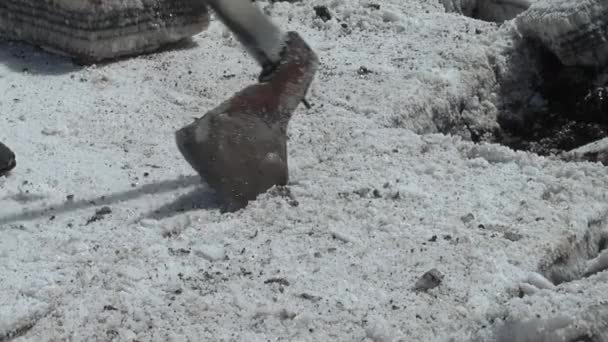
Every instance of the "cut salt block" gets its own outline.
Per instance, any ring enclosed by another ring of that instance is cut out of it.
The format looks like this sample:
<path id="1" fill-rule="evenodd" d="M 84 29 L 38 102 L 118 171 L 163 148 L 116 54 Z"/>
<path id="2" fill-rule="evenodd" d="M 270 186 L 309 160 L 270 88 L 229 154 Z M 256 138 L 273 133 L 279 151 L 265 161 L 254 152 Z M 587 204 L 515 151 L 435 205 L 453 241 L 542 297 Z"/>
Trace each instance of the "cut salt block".
<path id="1" fill-rule="evenodd" d="M 234 212 L 245 207 L 249 202 L 275 185 L 286 185 L 288 178 L 287 143 L 287 129 L 290 118 L 300 102 L 304 99 L 318 67 L 318 57 L 296 32 L 288 32 L 281 59 L 275 69 L 266 76 L 263 82 L 248 86 L 200 118 L 176 132 L 176 143 L 181 153 L 192 167 L 210 187 L 216 191 L 222 202 L 222 211 Z"/>
<path id="2" fill-rule="evenodd" d="M 523 36 L 538 40 L 547 48 L 555 54 L 564 65 L 573 66 L 601 67 L 608 64 L 608 0 L 538 0 L 531 5 L 529 9 L 516 18 L 516 24 Z"/>
<path id="3" fill-rule="evenodd" d="M 209 23 L 209 14 L 206 2 L 199 0 L 0 0 L 0 37 L 11 40 L 24 41 L 54 52 L 72 57 L 84 62 L 92 62 L 153 51 L 168 43 L 176 42 L 194 35 L 206 29 Z"/>

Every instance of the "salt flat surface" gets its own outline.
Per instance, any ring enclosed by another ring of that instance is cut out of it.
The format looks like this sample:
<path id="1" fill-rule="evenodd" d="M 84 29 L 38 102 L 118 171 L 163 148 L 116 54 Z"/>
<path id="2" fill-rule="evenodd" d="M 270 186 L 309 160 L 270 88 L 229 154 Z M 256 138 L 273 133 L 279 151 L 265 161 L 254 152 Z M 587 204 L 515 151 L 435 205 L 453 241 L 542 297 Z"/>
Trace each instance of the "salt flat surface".
<path id="1" fill-rule="evenodd" d="M 590 262 L 595 267 L 608 257 L 595 259 L 608 240 L 606 190 L 608 174 L 600 164 L 559 162 L 495 145 L 468 143 L 463 125 L 491 128 L 495 119 L 493 55 L 510 41 L 495 25 L 447 13 L 436 3 L 411 0 L 386 0 L 376 10 L 365 1 L 334 1 L 329 8 L 335 18 L 325 23 L 315 16 L 312 7 L 326 2 L 316 0 L 304 3 L 263 3 L 283 28 L 299 31 L 318 52 L 322 64 L 309 96 L 313 109 L 299 108 L 289 126 L 290 190 L 297 203 L 272 190 L 238 213 L 220 215 L 213 196 L 177 152 L 172 133 L 257 78 L 258 69 L 219 22 L 213 21 L 208 31 L 194 37 L 193 44 L 151 55 L 86 68 L 22 44 L 0 42 L 0 139 L 16 152 L 18 166 L 10 177 L 0 179 L 0 341 L 450 341 L 539 341 L 527 333 L 509 339 L 499 328 L 504 320 L 522 321 L 566 318 L 567 332 L 607 342 L 607 271 L 583 276 Z M 425 292 L 412 290 L 419 278 L 434 267 L 445 276 L 440 286 Z M 540 274 L 562 284 L 550 286 Z"/>

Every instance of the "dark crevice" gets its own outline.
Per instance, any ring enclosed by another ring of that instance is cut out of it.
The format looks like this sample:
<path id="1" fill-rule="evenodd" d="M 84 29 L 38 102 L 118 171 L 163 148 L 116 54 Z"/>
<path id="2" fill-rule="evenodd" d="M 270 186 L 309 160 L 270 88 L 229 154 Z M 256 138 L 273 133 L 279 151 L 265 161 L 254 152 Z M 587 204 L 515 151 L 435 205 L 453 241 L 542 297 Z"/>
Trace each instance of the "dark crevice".
<path id="1" fill-rule="evenodd" d="M 523 150 L 545 156 L 558 154 L 565 151 L 569 151 L 601 139 L 608 136 L 608 83 L 598 84 L 598 77 L 603 71 L 590 68 L 564 66 L 549 50 L 538 48 L 538 58 L 539 84 L 535 90 L 547 104 L 539 108 L 512 108 L 513 111 L 506 110 L 497 118 L 500 129 L 493 137 L 493 141 L 510 147 L 516 150 Z"/>
<path id="2" fill-rule="evenodd" d="M 451 12 L 458 13 L 471 18 L 484 21 L 498 23 L 503 23 L 504 21 L 513 19 L 519 14 L 527 9 L 529 5 L 506 1 L 502 2 L 499 1 L 491 2 L 487 0 L 469 1 L 464 1 L 460 2 L 452 0 L 439 0 L 447 12 Z"/>
<path id="3" fill-rule="evenodd" d="M 575 339 L 568 341 L 571 342 L 599 342 L 591 336 L 587 334 L 582 336 L 576 337 Z"/>
<path id="4" fill-rule="evenodd" d="M 598 249 L 598 254 L 607 249 L 608 249 L 608 237 L 602 237 L 599 242 L 598 244 L 599 250 Z"/>
<path id="5" fill-rule="evenodd" d="M 478 7 L 476 7 L 472 10 L 471 17 L 471 18 L 481 20 L 483 20 L 480 16 Z"/>

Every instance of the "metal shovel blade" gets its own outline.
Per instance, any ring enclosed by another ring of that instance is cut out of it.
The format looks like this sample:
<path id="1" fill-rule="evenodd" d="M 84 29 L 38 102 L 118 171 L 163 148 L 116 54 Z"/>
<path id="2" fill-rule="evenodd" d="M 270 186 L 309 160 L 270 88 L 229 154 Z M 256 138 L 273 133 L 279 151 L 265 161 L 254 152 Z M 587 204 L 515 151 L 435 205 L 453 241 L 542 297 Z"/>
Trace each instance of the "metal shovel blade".
<path id="1" fill-rule="evenodd" d="M 176 143 L 185 159 L 218 194 L 222 202 L 222 211 L 236 211 L 246 206 L 248 202 L 275 185 L 284 185 L 288 182 L 287 141 L 286 134 L 288 123 L 293 113 L 306 94 L 317 70 L 318 58 L 300 36 L 294 32 L 288 32 L 281 58 L 275 69 L 265 75 L 262 82 L 250 85 L 200 118 L 176 132 Z"/>

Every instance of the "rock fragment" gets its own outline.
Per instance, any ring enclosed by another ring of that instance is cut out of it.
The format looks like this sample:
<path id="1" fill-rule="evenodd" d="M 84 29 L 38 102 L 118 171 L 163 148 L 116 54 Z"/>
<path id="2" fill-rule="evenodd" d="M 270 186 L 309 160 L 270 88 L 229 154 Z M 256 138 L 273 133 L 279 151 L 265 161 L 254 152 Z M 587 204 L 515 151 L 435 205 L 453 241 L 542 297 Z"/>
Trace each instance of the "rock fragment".
<path id="1" fill-rule="evenodd" d="M 0 176 L 1 176 L 12 170 L 16 165 L 15 155 L 7 146 L 0 142 Z"/>
<path id="2" fill-rule="evenodd" d="M 414 287 L 415 291 L 426 291 L 434 288 L 439 286 L 443 280 L 444 276 L 440 271 L 434 268 L 424 274 L 416 283 Z"/>
<path id="3" fill-rule="evenodd" d="M 107 215 L 111 214 L 112 212 L 111 208 L 107 206 L 105 206 L 94 212 L 96 213 L 92 217 L 87 220 L 86 225 L 101 220 Z"/>

